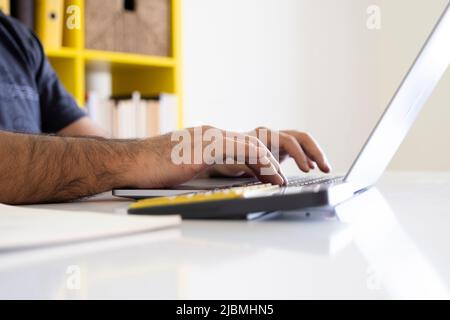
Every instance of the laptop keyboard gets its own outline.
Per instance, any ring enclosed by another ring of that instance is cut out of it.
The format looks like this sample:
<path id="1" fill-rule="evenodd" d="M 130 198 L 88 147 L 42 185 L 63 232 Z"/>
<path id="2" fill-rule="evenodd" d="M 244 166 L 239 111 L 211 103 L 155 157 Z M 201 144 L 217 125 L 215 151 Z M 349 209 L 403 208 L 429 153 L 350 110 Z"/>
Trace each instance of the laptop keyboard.
<path id="1" fill-rule="evenodd" d="M 342 182 L 343 177 L 330 177 L 322 176 L 324 177 L 314 176 L 310 176 L 304 177 L 296 176 L 294 177 L 288 177 L 288 183 L 287 187 L 301 187 L 319 184 L 332 184 Z M 234 186 L 236 187 L 251 187 L 249 188 L 256 187 L 262 185 L 262 182 L 256 182 L 252 183 Z M 228 189 L 227 187 L 222 189 Z"/>
<path id="2" fill-rule="evenodd" d="M 289 183 L 288 182 L 288 187 L 300 187 L 318 184 L 331 184 L 341 182 L 343 179 L 343 177 L 314 177 L 308 176 L 310 177 L 288 177 Z"/>

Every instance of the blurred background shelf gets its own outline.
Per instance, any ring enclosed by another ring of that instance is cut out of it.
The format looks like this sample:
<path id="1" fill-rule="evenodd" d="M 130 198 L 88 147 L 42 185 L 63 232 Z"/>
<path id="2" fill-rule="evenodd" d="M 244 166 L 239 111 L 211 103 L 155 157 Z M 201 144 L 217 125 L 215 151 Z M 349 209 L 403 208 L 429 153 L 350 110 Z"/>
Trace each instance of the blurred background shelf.
<path id="1" fill-rule="evenodd" d="M 141 66 L 146 67 L 153 67 L 172 68 L 176 66 L 176 62 L 173 58 L 169 57 L 164 57 L 148 56 L 136 54 L 113 52 L 90 50 L 85 50 L 81 52 L 81 56 L 85 58 L 86 61 L 101 62 L 106 62 L 117 65 Z"/>
<path id="2" fill-rule="evenodd" d="M 169 56 L 153 56 L 131 53 L 94 50 L 86 48 L 85 43 L 86 36 L 85 32 L 85 0 L 64 0 L 64 10 L 67 20 L 67 8 L 75 5 L 80 11 L 80 28 L 71 30 L 64 28 L 64 34 L 61 47 L 56 47 L 44 45 L 47 57 L 67 89 L 74 97 L 81 107 L 85 107 L 88 88 L 86 84 L 87 73 L 97 70 L 106 70 L 111 72 L 113 95 L 130 95 L 137 90 L 143 95 L 156 95 L 165 93 L 177 95 L 178 103 L 177 123 L 179 128 L 183 126 L 182 92 L 181 87 L 181 60 L 180 35 L 181 16 L 180 12 L 181 0 L 170 0 L 171 35 L 171 51 Z M 40 24 L 41 15 L 36 15 L 36 24 Z"/>
<path id="3" fill-rule="evenodd" d="M 89 62 L 107 63 L 113 65 L 134 66 L 151 67 L 172 68 L 176 66 L 176 62 L 173 58 L 169 57 L 148 56 L 144 55 L 116 52 L 101 51 L 93 50 L 80 50 L 69 48 L 62 48 L 58 49 L 46 49 L 45 52 L 48 58 L 53 59 L 58 59 L 65 58 L 72 59 L 81 58 Z"/>
<path id="4" fill-rule="evenodd" d="M 79 53 L 77 50 L 70 48 L 61 48 L 59 49 L 51 49 L 45 50 L 45 52 L 48 58 L 70 58 L 74 59 L 78 57 Z"/>

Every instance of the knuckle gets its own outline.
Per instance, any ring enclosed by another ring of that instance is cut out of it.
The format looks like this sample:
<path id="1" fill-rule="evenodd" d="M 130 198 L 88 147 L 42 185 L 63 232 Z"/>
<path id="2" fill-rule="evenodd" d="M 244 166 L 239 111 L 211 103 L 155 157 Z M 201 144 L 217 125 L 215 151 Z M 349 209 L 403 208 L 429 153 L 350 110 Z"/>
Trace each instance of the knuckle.
<path id="1" fill-rule="evenodd" d="M 202 131 L 215 130 L 219 130 L 213 126 L 209 125 L 203 125 L 200 127 L 202 130 Z"/>
<path id="2" fill-rule="evenodd" d="M 301 133 L 303 138 L 307 140 L 314 141 L 314 139 L 312 135 L 309 133 L 307 132 L 303 132 Z"/>
<path id="3" fill-rule="evenodd" d="M 260 130 L 270 131 L 270 129 L 264 126 L 259 126 L 261 127 L 256 128 L 256 131 L 262 131 Z"/>
<path id="4" fill-rule="evenodd" d="M 199 128 L 203 131 L 202 132 L 209 130 L 211 127 L 207 125 L 203 125 Z"/>
<path id="5" fill-rule="evenodd" d="M 298 144 L 298 143 L 297 139 L 293 136 L 291 135 L 287 135 L 286 139 L 291 143 L 294 144 Z"/>
<path id="6" fill-rule="evenodd" d="M 258 137 L 261 137 L 261 135 L 266 134 L 266 135 L 271 133 L 271 130 L 269 128 L 262 126 L 261 126 L 257 128 L 256 127 L 255 132 Z"/>

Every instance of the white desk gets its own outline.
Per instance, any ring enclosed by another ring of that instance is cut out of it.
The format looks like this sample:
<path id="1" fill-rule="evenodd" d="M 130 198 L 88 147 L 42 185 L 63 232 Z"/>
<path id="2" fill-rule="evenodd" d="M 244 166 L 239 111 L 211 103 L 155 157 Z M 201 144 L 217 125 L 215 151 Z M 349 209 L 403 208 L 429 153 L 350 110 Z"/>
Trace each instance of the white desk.
<path id="1" fill-rule="evenodd" d="M 336 219 L 306 219 L 290 214 L 276 220 L 258 222 L 226 221 L 186 221 L 181 228 L 152 234 L 18 253 L 0 255 L 0 298 L 88 298 L 227 299 L 376 298 L 450 298 L 450 173 L 396 174 L 390 173 L 383 178 L 377 188 L 337 210 L 343 222 Z M 58 209 L 95 211 L 120 214 L 128 203 L 121 200 L 105 199 L 80 203 L 45 206 Z M 79 271 L 80 288 L 74 287 L 74 280 Z"/>

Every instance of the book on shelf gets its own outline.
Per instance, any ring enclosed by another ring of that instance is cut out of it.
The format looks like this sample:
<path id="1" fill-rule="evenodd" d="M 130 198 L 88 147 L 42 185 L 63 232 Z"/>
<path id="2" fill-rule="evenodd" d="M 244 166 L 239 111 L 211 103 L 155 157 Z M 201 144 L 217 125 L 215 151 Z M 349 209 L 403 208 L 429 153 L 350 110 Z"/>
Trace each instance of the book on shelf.
<path id="1" fill-rule="evenodd" d="M 88 100 L 87 98 L 86 108 L 88 112 L 89 117 L 102 129 L 109 135 L 112 136 L 113 126 L 112 127 L 113 122 L 112 115 L 112 110 L 114 106 L 113 101 L 106 99 L 102 99 L 98 93 L 94 91 L 90 91 L 88 94 Z"/>
<path id="2" fill-rule="evenodd" d="M 110 99 L 99 99 L 97 94 L 91 90 L 88 95 L 87 108 L 91 119 L 112 137 L 119 139 L 139 139 L 151 137 L 177 130 L 177 96 L 170 94 L 162 94 L 158 96 L 143 97 L 137 91 L 130 96 L 117 96 Z"/>
<path id="3" fill-rule="evenodd" d="M 164 134 L 172 132 L 178 128 L 177 122 L 178 116 L 178 99 L 176 95 L 170 94 L 162 94 L 158 97 L 160 109 L 160 134 Z"/>
<path id="4" fill-rule="evenodd" d="M 0 0 L 0 12 L 1 10 L 4 14 L 9 15 L 10 13 L 10 0 Z"/>

